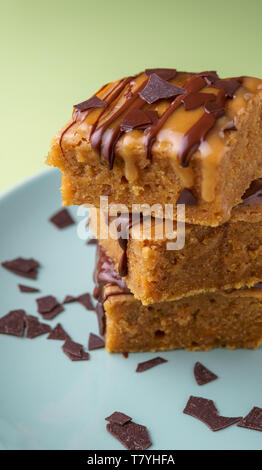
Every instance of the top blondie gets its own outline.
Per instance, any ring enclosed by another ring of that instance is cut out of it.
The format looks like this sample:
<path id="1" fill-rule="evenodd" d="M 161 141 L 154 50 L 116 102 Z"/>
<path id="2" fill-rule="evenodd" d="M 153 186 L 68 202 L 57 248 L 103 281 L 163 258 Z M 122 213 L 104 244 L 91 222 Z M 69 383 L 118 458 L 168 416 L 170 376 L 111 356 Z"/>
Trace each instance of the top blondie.
<path id="1" fill-rule="evenodd" d="M 229 220 L 232 208 L 241 202 L 241 197 L 254 179 L 261 177 L 262 153 L 262 80 L 251 77 L 242 77 L 222 79 L 213 71 L 194 73 L 179 72 L 174 69 L 147 69 L 146 71 L 105 85 L 91 98 L 74 106 L 72 118 L 53 140 L 47 160 L 48 164 L 59 167 L 63 174 L 62 181 L 63 204 L 88 204 L 100 207 L 100 196 L 108 196 L 108 203 L 125 204 L 129 211 L 135 210 L 134 204 L 157 205 L 154 212 L 156 216 L 162 216 L 159 205 L 173 204 L 173 218 L 176 219 L 176 203 L 186 204 L 186 222 L 193 224 L 216 226 Z"/>

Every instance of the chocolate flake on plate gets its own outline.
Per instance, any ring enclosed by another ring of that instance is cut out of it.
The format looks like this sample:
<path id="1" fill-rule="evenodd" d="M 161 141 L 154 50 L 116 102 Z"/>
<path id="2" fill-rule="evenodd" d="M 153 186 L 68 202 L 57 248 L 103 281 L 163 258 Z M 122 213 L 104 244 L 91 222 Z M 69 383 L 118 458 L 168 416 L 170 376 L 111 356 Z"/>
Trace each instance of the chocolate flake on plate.
<path id="1" fill-rule="evenodd" d="M 38 307 L 38 312 L 41 314 L 43 314 L 51 312 L 55 307 L 59 305 L 59 303 L 55 297 L 51 295 L 40 298 L 36 299 L 36 300 Z"/>
<path id="2" fill-rule="evenodd" d="M 0 318 L 0 334 L 4 334 L 16 336 L 22 337 L 24 333 L 25 319 L 26 314 L 24 310 L 13 310 L 4 316 Z"/>
<path id="3" fill-rule="evenodd" d="M 180 194 L 177 200 L 176 204 L 184 204 L 187 206 L 192 206 L 197 205 L 197 201 L 191 190 L 187 188 L 184 188 Z"/>
<path id="4" fill-rule="evenodd" d="M 81 112 L 85 111 L 92 108 L 96 109 L 99 108 L 107 107 L 108 105 L 108 103 L 102 100 L 95 95 L 89 99 L 75 105 L 74 104 L 74 109 L 75 109 Z"/>
<path id="5" fill-rule="evenodd" d="M 44 318 L 49 320 L 53 319 L 53 318 L 64 310 L 63 306 L 59 303 L 55 297 L 51 295 L 40 298 L 36 300 L 38 307 L 38 311 L 42 316 L 43 314 Z"/>
<path id="6" fill-rule="evenodd" d="M 37 278 L 39 263 L 35 260 L 33 258 L 27 259 L 20 257 L 16 258 L 16 259 L 4 262 L 1 263 L 4 268 L 8 270 L 17 275 L 32 279 L 36 279 Z"/>
<path id="7" fill-rule="evenodd" d="M 258 431 L 262 431 L 262 408 L 257 407 L 253 407 L 251 411 L 249 412 L 247 416 L 243 417 L 241 421 L 239 422 L 237 426 L 249 429 Z"/>
<path id="8" fill-rule="evenodd" d="M 154 73 L 148 77 L 149 78 L 144 88 L 139 94 L 141 98 L 145 100 L 149 105 L 161 99 L 173 98 L 176 96 L 186 93 L 186 89 L 173 85 L 160 77 Z"/>
<path id="9" fill-rule="evenodd" d="M 105 418 L 105 420 L 115 424 L 121 425 L 121 426 L 132 420 L 132 418 L 125 414 L 121 412 L 117 412 L 117 411 L 113 413 L 109 416 L 110 417 Z"/>
<path id="10" fill-rule="evenodd" d="M 44 319 L 48 320 L 52 320 L 55 317 L 60 313 L 64 311 L 63 305 L 59 304 L 53 310 L 48 313 L 42 314 Z"/>
<path id="11" fill-rule="evenodd" d="M 107 424 L 106 429 L 115 437 L 129 450 L 144 450 L 148 448 L 152 445 L 147 428 L 143 426 L 130 421 L 123 425 L 120 425 L 115 423 L 111 423 Z"/>
<path id="12" fill-rule="evenodd" d="M 201 421 L 209 427 L 212 431 L 216 431 L 221 430 L 238 422 L 243 418 L 241 417 L 228 417 L 220 416 L 216 407 L 213 400 L 206 399 L 201 397 L 190 396 L 190 397 L 184 410 L 183 409 L 183 413 L 187 414 Z"/>
<path id="13" fill-rule="evenodd" d="M 150 360 L 144 362 L 138 363 L 137 367 L 136 372 L 143 372 L 151 368 L 161 364 L 164 363 L 168 362 L 167 361 L 166 359 L 159 357 L 157 357 Z"/>
<path id="14" fill-rule="evenodd" d="M 153 68 L 151 69 L 147 69 L 145 70 L 145 74 L 148 76 L 152 75 L 153 73 L 157 75 L 161 78 L 165 80 L 169 80 L 175 78 L 175 77 L 177 74 L 177 73 L 176 69 L 164 68 Z"/>
<path id="15" fill-rule="evenodd" d="M 58 229 L 63 229 L 75 223 L 71 216 L 69 212 L 65 207 L 64 209 L 63 209 L 59 211 L 50 218 L 49 221 L 55 225 Z"/>
<path id="16" fill-rule="evenodd" d="M 80 303 L 88 310 L 95 310 L 95 308 L 91 299 L 91 296 L 88 292 L 77 297 L 76 300 Z"/>
<path id="17" fill-rule="evenodd" d="M 36 337 L 50 332 L 52 330 L 51 329 L 50 325 L 49 325 L 39 322 L 38 318 L 31 315 L 29 315 L 25 317 L 26 327 L 26 337 L 30 339 L 32 339 Z"/>
<path id="18" fill-rule="evenodd" d="M 96 335 L 92 333 L 90 333 L 88 343 L 88 350 L 93 350 L 103 348 L 105 347 L 105 343 L 103 339 Z"/>
<path id="19" fill-rule="evenodd" d="M 77 301 L 77 298 L 73 296 L 69 295 L 67 295 L 63 301 L 62 303 L 64 304 L 69 303 L 73 303 L 71 302 Z"/>
<path id="20" fill-rule="evenodd" d="M 70 339 L 70 337 L 63 328 L 61 324 L 59 322 L 55 327 L 55 328 L 51 330 L 47 338 L 47 339 L 58 340 L 63 340 Z"/>
<path id="21" fill-rule="evenodd" d="M 27 293 L 34 293 L 39 292 L 41 291 L 37 288 L 32 287 L 20 284 L 18 284 L 18 285 L 20 292 Z"/>
<path id="22" fill-rule="evenodd" d="M 195 379 L 198 385 L 203 385 L 208 383 L 218 378 L 218 376 L 208 369 L 202 364 L 200 362 L 196 362 L 194 368 L 194 373 Z"/>
<path id="23" fill-rule="evenodd" d="M 63 352 L 68 356 L 70 360 L 75 361 L 89 360 L 90 356 L 89 353 L 84 351 L 82 345 L 73 341 L 69 338 L 68 337 L 62 347 Z"/>
<path id="24" fill-rule="evenodd" d="M 66 296 L 62 303 L 64 304 L 68 303 L 77 302 L 81 303 L 87 310 L 95 310 L 95 308 L 92 301 L 91 296 L 89 293 L 86 293 L 79 296 L 75 296 L 69 295 Z"/>

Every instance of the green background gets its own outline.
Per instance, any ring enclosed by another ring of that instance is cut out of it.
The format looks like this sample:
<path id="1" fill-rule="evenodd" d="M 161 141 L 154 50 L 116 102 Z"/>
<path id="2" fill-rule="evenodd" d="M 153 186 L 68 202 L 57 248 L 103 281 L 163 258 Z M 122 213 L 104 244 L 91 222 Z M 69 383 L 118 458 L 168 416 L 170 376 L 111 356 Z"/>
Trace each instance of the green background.
<path id="1" fill-rule="evenodd" d="M 104 83 L 148 67 L 173 67 L 197 72 L 206 69 L 215 69 L 223 76 L 248 74 L 262 76 L 261 48 L 262 44 L 262 0 L 183 0 L 73 0 L 8 0 L 1 8 L 0 16 L 1 102 L 1 156 L 0 191 L 45 167 L 44 160 L 52 137 L 71 115 L 72 105 L 87 98 Z"/>

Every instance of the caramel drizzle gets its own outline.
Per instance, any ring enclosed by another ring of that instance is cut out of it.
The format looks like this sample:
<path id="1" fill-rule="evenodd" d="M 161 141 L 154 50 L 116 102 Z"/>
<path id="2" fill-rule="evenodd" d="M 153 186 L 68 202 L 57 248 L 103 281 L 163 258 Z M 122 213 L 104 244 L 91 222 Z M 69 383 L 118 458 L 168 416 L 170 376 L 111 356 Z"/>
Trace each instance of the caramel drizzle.
<path id="1" fill-rule="evenodd" d="M 107 102 L 109 106 L 121 93 L 126 86 L 134 77 L 128 77 L 124 79 L 123 79 L 118 83 L 107 93 L 103 99 Z M 60 137 L 59 141 L 59 145 L 63 155 L 64 155 L 64 153 L 62 145 L 63 138 L 70 128 L 74 126 L 77 122 L 78 117 L 82 114 L 79 110 L 75 110 L 72 117 L 73 121 L 67 126 L 61 134 Z M 105 109 L 102 109 L 96 121 L 93 125 L 94 129 L 101 118 L 105 112 L 107 108 L 103 108 Z M 93 110 L 92 107 L 89 111 L 84 111 L 85 115 L 85 119 Z M 102 92 L 106 85 L 104 85 L 98 92 L 97 94 Z"/>
<path id="2" fill-rule="evenodd" d="M 175 97 L 166 110 L 155 125 L 149 125 L 146 130 L 145 135 L 145 141 L 146 157 L 152 161 L 151 151 L 158 133 L 172 113 L 182 104 L 186 107 L 183 101 L 189 98 L 192 109 L 199 107 L 201 100 L 204 105 L 204 113 L 196 123 L 187 131 L 182 140 L 181 148 L 178 153 L 178 159 L 182 167 L 188 167 L 192 155 L 199 147 L 211 129 L 215 126 L 216 120 L 225 114 L 225 104 L 226 100 L 232 98 L 237 88 L 241 86 L 241 78 L 228 80 L 221 80 L 215 72 L 203 72 L 190 77 L 183 87 L 187 92 Z M 115 147 L 120 137 L 125 131 L 121 129 L 121 117 L 123 117 L 130 111 L 136 108 L 141 109 L 147 103 L 139 94 L 147 84 L 149 77 L 148 76 L 134 93 L 128 96 L 124 104 L 99 126 L 101 119 L 106 113 L 108 106 L 101 111 L 94 124 L 91 125 L 90 135 L 90 139 L 92 147 L 98 154 L 108 162 L 110 170 L 113 168 L 115 156 Z M 137 75 L 121 80 L 103 99 L 109 105 L 121 95 L 127 85 L 139 75 Z M 220 89 L 217 95 L 211 93 L 204 100 L 203 93 L 198 93 L 207 86 L 209 86 Z M 62 133 L 60 139 L 60 147 L 62 151 L 62 139 L 66 132 L 77 122 L 80 112 L 76 111 L 73 117 L 73 121 Z M 114 127 L 111 128 L 111 133 L 102 147 L 103 136 L 108 128 L 119 118 L 119 123 Z M 227 91 L 231 84 L 233 88 L 233 92 Z M 85 117 L 93 110 L 91 108 Z"/>
<path id="3" fill-rule="evenodd" d="M 144 88 L 145 84 L 148 80 L 148 77 L 147 80 L 141 84 L 141 85 L 133 95 L 129 97 L 125 103 L 120 107 L 118 111 L 113 114 L 104 124 L 99 127 L 95 126 L 95 127 L 91 132 L 91 144 L 94 150 L 96 150 L 100 155 L 101 151 L 101 146 L 104 133 L 109 126 L 117 119 L 125 113 L 125 111 L 129 111 L 133 103 L 135 103 L 134 107 L 140 109 L 145 103 L 143 99 L 139 97 L 139 92 Z M 121 124 L 120 122 L 113 130 L 112 128 L 112 133 L 108 141 L 103 149 L 103 152 L 101 156 L 107 160 L 109 164 L 109 168 L 112 169 L 114 164 L 114 152 L 115 146 L 118 140 L 124 131 L 120 130 Z M 99 122 L 99 118 L 97 122 Z"/>

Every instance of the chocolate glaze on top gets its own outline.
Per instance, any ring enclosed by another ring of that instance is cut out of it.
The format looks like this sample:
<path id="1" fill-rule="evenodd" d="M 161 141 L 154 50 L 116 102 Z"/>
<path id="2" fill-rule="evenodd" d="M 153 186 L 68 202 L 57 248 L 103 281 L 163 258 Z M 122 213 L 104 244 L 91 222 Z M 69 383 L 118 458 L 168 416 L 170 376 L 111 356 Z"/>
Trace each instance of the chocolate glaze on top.
<path id="1" fill-rule="evenodd" d="M 225 104 L 228 99 L 233 99 L 236 91 L 241 86 L 242 78 L 228 79 L 220 79 L 216 72 L 208 71 L 195 74 L 186 74 L 182 72 L 178 72 L 174 69 L 149 69 L 140 74 L 120 80 L 102 99 L 107 105 L 101 111 L 91 127 L 90 136 L 91 145 L 101 158 L 107 161 L 111 170 L 113 168 L 115 156 L 115 147 L 119 139 L 128 129 L 121 125 L 126 115 L 132 111 L 139 110 L 145 111 L 150 110 L 150 105 L 143 97 L 143 91 L 153 76 L 158 76 L 161 81 L 167 82 L 184 74 L 187 78 L 181 89 L 185 92 L 171 98 L 168 94 L 165 98 L 159 91 L 159 100 L 164 99 L 170 103 L 160 118 L 141 129 L 145 134 L 145 146 L 147 158 L 151 159 L 151 149 L 158 133 L 167 120 L 180 106 L 184 106 L 186 110 L 191 110 L 204 105 L 204 113 L 199 119 L 184 135 L 181 147 L 178 153 L 178 159 L 182 167 L 188 167 L 192 155 L 199 147 L 218 119 L 225 114 Z M 60 146 L 62 150 L 62 139 L 69 128 L 80 119 L 84 119 L 92 110 L 84 111 L 84 117 L 78 108 L 73 115 L 73 121 L 63 132 L 60 138 Z M 140 79 L 139 86 L 132 92 L 132 87 L 136 78 Z M 210 87 L 220 90 L 217 95 L 208 91 Z M 121 106 L 116 104 L 125 96 Z M 102 140 L 107 131 L 106 138 L 102 146 Z M 114 105 L 110 112 L 110 104 Z"/>

